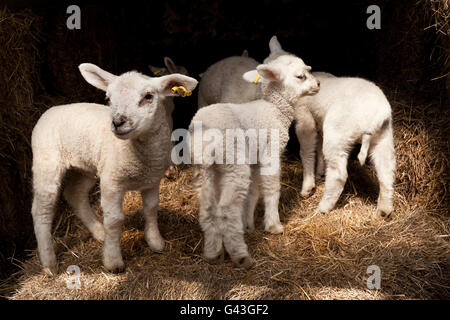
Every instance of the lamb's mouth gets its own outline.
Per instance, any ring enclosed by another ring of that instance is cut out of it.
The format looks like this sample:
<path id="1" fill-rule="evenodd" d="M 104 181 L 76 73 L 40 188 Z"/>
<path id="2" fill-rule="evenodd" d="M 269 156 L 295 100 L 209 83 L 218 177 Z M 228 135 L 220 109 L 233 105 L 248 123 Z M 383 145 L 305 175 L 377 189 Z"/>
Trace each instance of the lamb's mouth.
<path id="1" fill-rule="evenodd" d="M 134 131 L 134 129 L 130 129 L 125 131 L 120 131 L 114 130 L 113 132 L 117 137 L 122 138 L 126 137 L 129 134 L 133 131 Z"/>

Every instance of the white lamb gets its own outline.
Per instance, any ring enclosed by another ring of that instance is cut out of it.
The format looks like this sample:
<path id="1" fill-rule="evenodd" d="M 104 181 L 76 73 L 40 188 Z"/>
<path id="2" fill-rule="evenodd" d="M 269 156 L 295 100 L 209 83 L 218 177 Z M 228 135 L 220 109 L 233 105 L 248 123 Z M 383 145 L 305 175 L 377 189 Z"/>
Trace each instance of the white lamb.
<path id="1" fill-rule="evenodd" d="M 269 137 L 269 145 L 266 150 L 271 149 L 272 143 L 278 142 L 278 147 L 275 153 L 276 169 L 269 174 L 265 171 L 270 165 L 259 158 L 257 164 L 249 164 L 249 152 L 244 152 L 246 159 L 245 164 L 223 164 L 205 163 L 203 158 L 200 166 L 196 168 L 197 178 L 202 180 L 197 189 L 200 205 L 200 223 L 205 236 L 204 255 L 205 259 L 212 262 L 223 256 L 223 245 L 230 255 L 234 264 L 241 267 L 248 268 L 254 265 L 243 236 L 246 224 L 253 229 L 253 213 L 259 195 L 258 186 L 259 181 L 264 196 L 265 212 L 264 222 L 266 231 L 273 233 L 283 233 L 283 228 L 279 219 L 278 209 L 280 186 L 280 164 L 279 154 L 284 150 L 289 138 L 288 130 L 294 118 L 294 107 L 303 96 L 316 93 L 319 89 L 319 84 L 309 72 L 310 68 L 299 58 L 292 56 L 285 56 L 266 64 L 257 66 L 256 70 L 247 72 L 244 76 L 247 81 L 253 81 L 257 73 L 261 76 L 261 87 L 263 99 L 242 104 L 220 103 L 201 108 L 194 117 L 190 126 L 190 136 L 194 138 L 191 151 L 196 158 L 195 150 L 198 146 L 196 123 L 201 123 L 203 129 L 212 129 L 220 131 L 225 140 L 228 134 L 227 129 L 257 130 L 266 129 Z M 215 141 L 200 147 L 203 151 L 211 150 L 211 144 L 223 152 L 223 157 L 226 158 L 231 149 L 223 148 L 223 141 Z M 277 132 L 279 139 L 271 135 L 271 128 Z M 257 144 L 258 152 L 265 148 L 265 145 Z"/>
<path id="2" fill-rule="evenodd" d="M 106 96 L 110 101 L 110 106 L 85 103 L 81 103 L 52 107 L 43 114 L 37 123 L 32 134 L 33 166 L 33 183 L 34 195 L 32 207 L 32 213 L 40 258 L 45 272 L 52 274 L 57 273 L 57 262 L 51 238 L 51 229 L 55 206 L 64 175 L 68 178 L 65 185 L 64 196 L 82 221 L 97 240 L 104 240 L 103 263 L 108 270 L 115 272 L 123 270 L 124 264 L 120 249 L 120 235 L 124 216 L 122 212 L 122 201 L 124 193 L 128 190 L 139 190 L 142 194 L 146 221 L 145 238 L 151 249 L 161 251 L 164 247 L 164 240 L 160 234 L 157 223 L 157 208 L 159 201 L 159 182 L 170 162 L 171 132 L 167 119 L 164 102 L 168 96 L 174 95 L 170 89 L 176 85 L 182 85 L 192 91 L 198 83 L 195 79 L 182 75 L 176 74 L 155 78 L 148 77 L 137 72 L 130 72 L 117 76 L 103 70 L 93 64 L 81 64 L 79 68 L 87 82 L 106 92 Z M 89 204 L 88 193 L 93 186 L 97 177 L 100 178 L 101 202 L 104 218 L 103 225 L 96 217 Z"/>
<path id="3" fill-rule="evenodd" d="M 307 99 L 305 102 L 315 119 L 322 139 L 319 138 L 318 169 L 319 174 L 324 171 L 323 166 L 326 165 L 324 194 L 319 204 L 318 211 L 324 213 L 333 209 L 342 191 L 347 178 L 347 165 L 349 153 L 353 145 L 358 142 L 362 144 L 358 157 L 361 166 L 365 164 L 367 155 L 371 157 L 380 185 L 377 213 L 383 216 L 389 216 L 393 209 L 393 189 L 395 165 L 395 153 L 393 139 L 391 107 L 381 89 L 371 82 L 360 78 L 328 77 L 319 77 L 322 84 L 321 92 L 313 99 Z M 297 136 L 303 132 L 296 130 Z"/>
<path id="4" fill-rule="evenodd" d="M 317 131 L 321 134 L 318 140 L 318 162 L 317 171 L 319 175 L 323 174 L 326 164 L 326 177 L 324 194 L 319 204 L 318 211 L 324 213 L 333 209 L 342 191 L 347 178 L 347 165 L 349 152 L 355 143 L 362 143 L 358 158 L 361 165 L 365 164 L 367 155 L 369 155 L 374 165 L 380 186 L 377 212 L 382 216 L 389 216 L 393 209 L 393 189 L 395 165 L 395 154 L 393 140 L 391 106 L 380 88 L 371 82 L 360 78 L 336 77 L 328 73 L 312 73 L 321 83 L 321 89 L 318 94 L 301 100 L 302 106 L 296 109 L 295 117 L 296 121 L 296 133 L 301 145 L 301 156 L 304 168 L 304 184 L 302 190 L 302 195 L 307 196 L 315 186 L 314 177 L 314 166 Z M 289 54 L 282 49 L 277 39 L 272 38 L 271 54 L 267 60 Z M 306 108 L 311 112 L 312 118 L 302 109 Z"/>
<path id="5" fill-rule="evenodd" d="M 201 75 L 201 79 L 199 84 L 198 101 L 198 109 L 212 104 L 221 102 L 234 103 L 242 103 L 256 100 L 261 98 L 261 94 L 259 86 L 252 85 L 243 79 L 242 75 L 247 72 L 256 68 L 260 63 L 253 59 L 248 57 L 248 53 L 246 49 L 241 56 L 235 56 L 226 58 L 212 65 Z"/>

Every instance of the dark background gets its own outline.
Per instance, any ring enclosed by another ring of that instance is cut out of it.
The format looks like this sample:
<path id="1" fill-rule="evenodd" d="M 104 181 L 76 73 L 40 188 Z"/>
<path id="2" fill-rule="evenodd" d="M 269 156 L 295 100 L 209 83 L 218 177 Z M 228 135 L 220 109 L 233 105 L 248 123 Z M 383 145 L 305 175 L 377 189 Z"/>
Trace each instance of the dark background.
<path id="1" fill-rule="evenodd" d="M 268 41 L 272 35 L 277 35 L 283 47 L 299 56 L 317 71 L 322 70 L 338 75 L 360 76 L 398 88 L 407 88 L 412 95 L 424 89 L 440 96 L 444 94 L 445 81 L 427 83 L 431 79 L 442 74 L 442 64 L 430 58 L 431 54 L 438 55 L 435 48 L 439 41 L 433 31 L 417 33 L 427 18 L 425 13 L 417 12 L 417 1 L 295 1 L 289 0 L 273 1 L 269 0 L 253 1 L 196 1 L 163 1 L 127 2 L 116 3 L 84 1 L 71 2 L 59 1 L 9 1 L 9 7 L 13 10 L 29 8 L 42 18 L 41 64 L 42 72 L 42 86 L 47 94 L 64 96 L 72 102 L 90 98 L 100 102 L 102 93 L 87 84 L 80 76 L 77 67 L 80 63 L 90 62 L 117 74 L 131 70 L 148 73 L 148 64 L 163 65 L 163 56 L 169 56 L 178 64 L 186 66 L 192 76 L 196 77 L 214 62 L 232 55 L 239 55 L 246 48 L 251 56 L 261 62 L 268 54 Z M 66 29 L 67 7 L 71 4 L 78 4 L 81 9 L 82 30 L 70 30 Z M 371 3 L 380 6 L 382 19 L 381 30 L 369 30 L 366 26 L 367 15 L 366 10 Z M 175 127 L 186 127 L 195 110 L 178 107 L 175 116 Z"/>
<path id="2" fill-rule="evenodd" d="M 366 7 L 374 1 L 347 1 L 343 4 L 333 2 L 271 1 L 148 1 L 143 3 L 130 1 L 121 4 L 78 1 L 82 14 L 82 30 L 67 30 L 65 24 L 67 18 L 66 7 L 74 2 L 28 1 L 31 5 L 26 5 L 27 1 L 11 1 L 10 8 L 16 9 L 29 8 L 45 19 L 42 31 L 46 34 L 48 45 L 57 43 L 76 50 L 72 54 L 80 56 L 71 63 L 76 64 L 89 59 L 94 63 L 103 63 L 104 67 L 118 73 L 132 69 L 147 71 L 146 65 L 160 61 L 164 55 L 172 56 L 180 64 L 187 65 L 194 74 L 201 72 L 207 67 L 221 58 L 240 53 L 245 47 L 256 60 L 263 60 L 268 54 L 267 42 L 273 34 L 278 35 L 285 46 L 307 60 L 317 69 L 326 69 L 337 73 L 373 75 L 379 62 L 375 58 L 378 54 L 378 47 L 374 42 L 381 36 L 388 36 L 392 31 L 392 8 L 382 5 L 383 30 L 373 31 L 366 29 Z"/>
<path id="3" fill-rule="evenodd" d="M 120 3 L 76 1 L 20 1 L 0 1 L 0 10 L 32 16 L 32 22 L 28 30 L 30 34 L 23 46 L 33 60 L 20 60 L 18 68 L 25 68 L 23 74 L 10 78 L 0 85 L 0 103 L 5 112 L 1 114 L 0 125 L 5 127 L 13 120 L 22 130 L 8 134 L 0 146 L 0 172 L 5 187 L 0 189 L 3 210 L 0 220 L 0 278 L 8 276 L 14 268 L 10 257 L 22 259 L 26 249 L 35 248 L 30 210 L 31 200 L 31 151 L 28 144 L 32 128 L 41 113 L 54 104 L 87 101 L 104 102 L 103 93 L 89 85 L 82 79 L 77 67 L 80 63 L 91 62 L 115 74 L 133 70 L 149 74 L 148 65 L 163 66 L 163 56 L 170 56 L 177 64 L 185 66 L 194 78 L 217 60 L 233 55 L 240 55 L 245 48 L 251 57 L 261 62 L 269 53 L 268 42 L 272 35 L 277 35 L 284 49 L 298 55 L 316 71 L 326 71 L 338 75 L 360 76 L 376 82 L 388 94 L 398 92 L 421 101 L 431 101 L 440 108 L 448 108 L 448 77 L 440 77 L 449 71 L 449 39 L 430 27 L 434 20 L 429 1 L 378 1 L 374 0 L 350 1 L 298 1 L 293 0 L 227 1 L 223 0 L 209 1 L 125 1 Z M 191 98 L 177 99 L 174 117 L 175 127 L 187 127 L 197 108 L 195 93 Z M 66 29 L 67 7 L 75 3 L 81 7 L 81 30 Z M 373 3 L 381 7 L 381 30 L 367 30 L 367 7 Z M 20 77 L 29 77 L 32 84 L 24 100 L 16 98 L 22 82 Z M 0 61 L 0 68 L 5 70 L 8 59 L 22 59 L 20 46 L 17 54 Z M 298 146 L 294 139 L 289 148 L 293 154 L 297 154 Z M 15 45 L 6 41 L 0 51 Z M 11 110 L 17 110 L 17 116 L 11 117 Z"/>

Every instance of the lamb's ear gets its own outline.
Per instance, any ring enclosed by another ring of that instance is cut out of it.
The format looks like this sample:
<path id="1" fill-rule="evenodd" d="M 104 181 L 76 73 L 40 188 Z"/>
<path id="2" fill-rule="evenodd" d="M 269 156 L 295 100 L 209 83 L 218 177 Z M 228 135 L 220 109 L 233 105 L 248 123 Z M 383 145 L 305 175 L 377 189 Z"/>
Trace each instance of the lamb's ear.
<path id="1" fill-rule="evenodd" d="M 170 73 L 172 74 L 177 72 L 177 68 L 175 64 L 172 59 L 168 57 L 164 57 L 164 62 L 169 72 Z"/>
<path id="2" fill-rule="evenodd" d="M 117 76 L 114 75 L 104 70 L 93 64 L 88 63 L 84 63 L 79 65 L 79 69 L 82 75 L 87 82 L 95 87 L 104 91 L 106 91 L 108 86 Z"/>
<path id="3" fill-rule="evenodd" d="M 269 42 L 269 46 L 271 53 L 274 53 L 278 52 L 283 51 L 282 47 L 277 38 L 277 36 L 273 35 Z"/>
<path id="4" fill-rule="evenodd" d="M 260 74 L 262 78 L 266 79 L 268 81 L 282 81 L 283 79 L 283 75 L 282 70 L 278 67 L 274 65 L 264 64 L 260 64 L 257 68 L 258 73 Z"/>
<path id="5" fill-rule="evenodd" d="M 166 74 L 166 68 L 153 66 L 151 65 L 148 66 L 150 71 L 151 71 L 153 76 L 160 76 L 164 74 Z"/>
<path id="6" fill-rule="evenodd" d="M 258 71 L 256 70 L 251 70 L 243 74 L 242 78 L 246 81 L 250 83 L 258 83 Z"/>
<path id="7" fill-rule="evenodd" d="M 167 96 L 177 96 L 178 94 L 172 92 L 172 88 L 178 86 L 182 86 L 188 90 L 192 92 L 196 87 L 199 82 L 195 79 L 190 77 L 175 73 L 170 75 L 163 76 L 158 79 L 160 81 L 158 91 Z"/>
<path id="8" fill-rule="evenodd" d="M 248 50 L 245 49 L 242 53 L 242 55 L 240 56 L 244 57 L 248 57 L 249 55 Z"/>

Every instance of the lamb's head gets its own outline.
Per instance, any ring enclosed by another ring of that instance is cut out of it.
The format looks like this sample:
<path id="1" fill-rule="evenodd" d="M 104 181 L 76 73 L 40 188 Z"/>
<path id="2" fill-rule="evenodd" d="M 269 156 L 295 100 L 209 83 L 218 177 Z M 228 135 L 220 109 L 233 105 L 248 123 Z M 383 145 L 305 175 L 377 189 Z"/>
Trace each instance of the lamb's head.
<path id="1" fill-rule="evenodd" d="M 282 55 L 268 63 L 259 65 L 256 70 L 249 71 L 242 76 L 247 82 L 260 82 L 263 95 L 270 95 L 275 92 L 287 100 L 292 104 L 296 104 L 300 98 L 306 95 L 314 95 L 319 91 L 320 85 L 320 81 L 311 74 L 311 67 L 306 65 L 301 59 L 293 55 Z"/>
<path id="2" fill-rule="evenodd" d="M 150 71 L 151 71 L 154 76 L 162 76 L 176 73 L 188 76 L 189 74 L 187 70 L 184 66 L 176 65 L 171 58 L 167 57 L 164 57 L 164 61 L 165 67 L 158 67 L 150 65 L 149 66 Z"/>
<path id="3" fill-rule="evenodd" d="M 96 87 L 106 92 L 106 97 L 110 101 L 111 113 L 111 130 L 119 139 L 131 139 L 136 138 L 144 134 L 158 129 L 164 120 L 165 106 L 162 102 L 166 96 L 175 96 L 171 89 L 175 86 L 183 86 L 190 91 L 194 90 L 197 84 L 197 80 L 180 74 L 173 74 L 156 78 L 149 77 L 134 71 L 125 73 L 119 76 L 114 75 L 102 69 L 95 65 L 86 63 L 79 66 L 81 73 L 87 82 Z"/>

